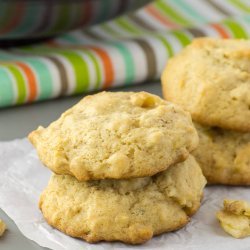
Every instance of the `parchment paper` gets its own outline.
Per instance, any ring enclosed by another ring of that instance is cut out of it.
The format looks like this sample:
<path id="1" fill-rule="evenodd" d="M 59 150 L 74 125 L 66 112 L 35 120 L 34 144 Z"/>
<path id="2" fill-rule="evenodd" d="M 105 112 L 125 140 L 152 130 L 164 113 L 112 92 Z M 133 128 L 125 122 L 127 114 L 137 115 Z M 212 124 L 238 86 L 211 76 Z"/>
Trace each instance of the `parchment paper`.
<path id="1" fill-rule="evenodd" d="M 26 237 L 42 246 L 57 250 L 96 250 L 141 249 L 160 250 L 164 249 L 169 250 L 220 250 L 224 249 L 231 250 L 250 250 L 250 237 L 243 239 L 235 239 L 225 233 L 221 228 L 215 217 L 215 213 L 222 205 L 223 198 L 240 199 L 244 199 L 250 201 L 250 188 L 244 187 L 237 187 L 215 186 L 206 188 L 204 197 L 201 208 L 192 219 L 190 223 L 182 229 L 172 233 L 167 233 L 154 238 L 145 244 L 140 246 L 132 246 L 119 243 L 107 243 L 89 244 L 83 241 L 69 237 L 58 231 L 52 228 L 45 222 L 37 205 L 40 194 L 47 184 L 51 173 L 47 168 L 43 167 L 38 158 L 34 149 L 26 139 L 7 142 L 0 142 L 0 206 L 14 221 L 20 230 Z"/>

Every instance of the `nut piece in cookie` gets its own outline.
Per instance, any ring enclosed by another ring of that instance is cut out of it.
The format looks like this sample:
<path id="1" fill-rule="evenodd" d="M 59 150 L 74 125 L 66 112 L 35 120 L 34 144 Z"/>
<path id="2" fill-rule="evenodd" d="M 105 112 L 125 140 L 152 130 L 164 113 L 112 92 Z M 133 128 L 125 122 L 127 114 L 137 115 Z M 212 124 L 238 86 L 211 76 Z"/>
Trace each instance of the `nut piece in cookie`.
<path id="1" fill-rule="evenodd" d="M 222 211 L 217 212 L 217 219 L 219 220 L 222 227 L 226 232 L 236 238 L 243 238 L 249 236 L 250 236 L 250 205 L 248 202 L 241 200 L 224 200 L 224 207 Z"/>
<path id="2" fill-rule="evenodd" d="M 188 223 L 190 216 L 198 210 L 206 181 L 199 166 L 193 157 L 190 155 L 187 160 L 170 167 L 166 170 L 151 177 L 136 178 L 124 180 L 106 180 L 79 182 L 75 178 L 68 175 L 53 175 L 47 187 L 41 195 L 39 206 L 47 222 L 52 226 L 70 236 L 83 239 L 89 242 L 108 241 L 120 241 L 132 244 L 140 244 L 145 242 L 154 236 L 167 232 L 176 230 L 182 227 Z"/>
<path id="3" fill-rule="evenodd" d="M 6 229 L 6 225 L 0 218 L 0 235 L 1 237 L 4 233 Z"/>
<path id="4" fill-rule="evenodd" d="M 85 97 L 80 102 L 70 109 L 63 113 L 59 119 L 51 124 L 46 128 L 40 127 L 29 135 L 29 139 L 35 147 L 42 162 L 53 171 L 58 174 L 68 174 L 73 176 L 82 181 L 104 179 L 111 178 L 115 179 L 151 176 L 166 169 L 171 165 L 184 160 L 188 157 L 190 151 L 197 147 L 198 143 L 198 138 L 197 133 L 192 123 L 190 115 L 181 108 L 176 105 L 166 101 L 157 96 L 144 92 L 102 92 L 97 94 Z"/>
<path id="5" fill-rule="evenodd" d="M 173 102 L 180 105 L 191 113 L 193 120 L 207 126 L 217 126 L 222 128 L 236 130 L 245 132 L 250 131 L 250 40 L 230 39 L 200 38 L 194 40 L 190 45 L 183 49 L 180 53 L 169 60 L 162 74 L 162 80 L 163 94 L 166 100 Z"/>

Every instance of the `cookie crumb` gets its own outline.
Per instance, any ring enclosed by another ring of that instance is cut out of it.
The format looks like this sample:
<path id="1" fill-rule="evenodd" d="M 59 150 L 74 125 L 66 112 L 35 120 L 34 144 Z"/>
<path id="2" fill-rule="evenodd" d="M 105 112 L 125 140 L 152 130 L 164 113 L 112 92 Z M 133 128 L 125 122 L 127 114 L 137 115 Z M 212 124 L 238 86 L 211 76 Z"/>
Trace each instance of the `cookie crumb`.
<path id="1" fill-rule="evenodd" d="M 6 229 L 6 225 L 0 218 L 0 237 L 3 235 Z"/>
<path id="2" fill-rule="evenodd" d="M 216 216 L 225 232 L 236 238 L 243 238 L 249 236 L 250 236 L 250 203 L 247 202 L 242 200 L 226 200 L 228 199 L 224 200 L 224 207 L 222 211 L 217 212 Z"/>

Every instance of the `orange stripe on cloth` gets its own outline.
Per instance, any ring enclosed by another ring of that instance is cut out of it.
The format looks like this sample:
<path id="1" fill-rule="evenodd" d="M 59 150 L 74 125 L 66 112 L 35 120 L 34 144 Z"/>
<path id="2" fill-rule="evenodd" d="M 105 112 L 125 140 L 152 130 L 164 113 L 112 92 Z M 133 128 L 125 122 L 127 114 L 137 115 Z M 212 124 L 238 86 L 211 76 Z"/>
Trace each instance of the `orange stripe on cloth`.
<path id="1" fill-rule="evenodd" d="M 143 9 L 147 12 L 161 23 L 166 26 L 170 28 L 177 28 L 181 26 L 178 25 L 166 18 L 166 16 L 161 14 L 154 6 L 150 5 L 144 8 L 146 9 Z"/>
<path id="2" fill-rule="evenodd" d="M 223 38 L 229 38 L 230 36 L 221 25 L 213 23 L 214 24 L 210 24 L 221 36 Z"/>
<path id="3" fill-rule="evenodd" d="M 104 88 L 108 88 L 108 87 L 112 86 L 112 84 L 114 80 L 114 71 L 111 59 L 110 58 L 110 57 L 106 51 L 98 47 L 90 46 L 85 46 L 83 47 L 88 48 L 96 52 L 102 60 L 104 68 L 105 74 Z"/>
<path id="4" fill-rule="evenodd" d="M 68 44 L 62 45 L 59 43 L 55 42 L 51 42 L 46 44 L 51 48 L 56 47 L 54 48 L 65 49 L 89 49 L 95 52 L 100 58 L 103 64 L 104 68 L 104 86 L 102 87 L 107 88 L 111 87 L 115 77 L 113 65 L 109 55 L 105 50 L 98 47 L 85 45 L 70 45 Z"/>
<path id="5" fill-rule="evenodd" d="M 37 83 L 35 75 L 31 69 L 30 68 L 30 67 L 25 64 L 21 62 L 15 62 L 15 64 L 19 66 L 23 71 L 24 72 L 26 77 L 27 77 L 28 83 L 28 94 L 29 92 L 28 98 L 28 102 L 34 101 L 36 99 L 38 91 L 37 88 Z"/>

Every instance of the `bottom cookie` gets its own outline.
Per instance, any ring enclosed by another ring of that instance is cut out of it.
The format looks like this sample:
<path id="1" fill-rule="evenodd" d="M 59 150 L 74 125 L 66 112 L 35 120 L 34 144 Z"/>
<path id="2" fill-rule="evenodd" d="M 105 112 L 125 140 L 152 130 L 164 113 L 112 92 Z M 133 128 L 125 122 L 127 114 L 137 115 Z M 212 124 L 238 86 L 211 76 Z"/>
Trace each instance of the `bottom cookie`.
<path id="1" fill-rule="evenodd" d="M 200 165 L 202 169 L 203 173 L 207 179 L 208 183 L 213 184 L 242 185 L 250 185 L 250 133 L 244 133 L 221 129 L 222 128 L 216 128 L 208 127 L 197 124 L 195 124 L 197 129 L 200 141 L 198 148 L 193 152 L 193 154 Z"/>
<path id="2" fill-rule="evenodd" d="M 199 166 L 191 155 L 186 161 L 175 165 L 164 171 L 152 177 L 148 177 L 125 180 L 108 180 L 81 182 L 70 176 L 62 175 L 53 175 L 47 187 L 41 195 L 39 205 L 42 212 L 45 218 L 50 225 L 73 237 L 81 238 L 89 242 L 108 241 L 120 241 L 132 244 L 139 244 L 144 242 L 156 235 L 181 228 L 189 221 L 189 216 L 196 212 L 200 205 L 200 202 L 206 181 Z"/>

